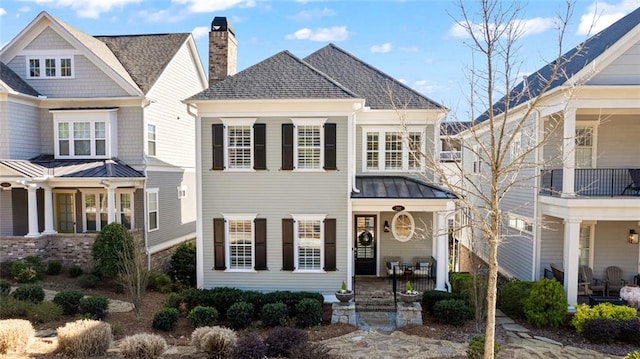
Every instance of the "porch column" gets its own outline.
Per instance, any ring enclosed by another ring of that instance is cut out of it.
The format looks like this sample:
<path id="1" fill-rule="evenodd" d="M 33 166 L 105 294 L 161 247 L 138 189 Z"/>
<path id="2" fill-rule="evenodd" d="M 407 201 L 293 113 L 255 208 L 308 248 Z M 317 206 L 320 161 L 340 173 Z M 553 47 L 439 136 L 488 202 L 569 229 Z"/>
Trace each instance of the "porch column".
<path id="1" fill-rule="evenodd" d="M 107 187 L 107 221 L 108 223 L 112 223 L 116 221 L 115 213 L 116 214 L 115 190 L 117 187 L 110 185 L 108 186 Z"/>
<path id="2" fill-rule="evenodd" d="M 447 241 L 447 235 L 446 218 L 447 212 L 437 212 L 437 225 L 435 233 L 437 233 L 437 249 L 436 258 L 437 262 L 436 281 L 436 286 L 435 290 L 443 291 L 447 291 L 446 284 L 448 281 L 448 273 L 447 266 L 448 262 L 447 253 L 448 246 Z"/>
<path id="3" fill-rule="evenodd" d="M 54 228 L 54 214 L 53 199 L 52 188 L 49 186 L 43 186 L 44 192 L 44 206 L 45 226 L 43 234 L 54 234 L 58 232 Z"/>
<path id="4" fill-rule="evenodd" d="M 564 284 L 565 291 L 568 303 L 568 311 L 572 312 L 575 311 L 575 304 L 577 304 L 578 282 L 579 260 L 579 243 L 580 227 L 581 221 L 574 219 L 566 219 L 564 222 Z"/>
<path id="5" fill-rule="evenodd" d="M 28 232 L 25 237 L 38 237 L 41 235 L 38 231 L 38 219 L 37 202 L 37 198 L 36 193 L 38 186 L 34 184 L 27 184 L 26 188 L 28 192 Z"/>
<path id="6" fill-rule="evenodd" d="M 575 132 L 576 110 L 572 108 L 569 109 L 565 110 L 564 114 L 563 129 L 563 149 L 562 153 L 563 165 L 563 186 L 561 197 L 575 197 Z"/>

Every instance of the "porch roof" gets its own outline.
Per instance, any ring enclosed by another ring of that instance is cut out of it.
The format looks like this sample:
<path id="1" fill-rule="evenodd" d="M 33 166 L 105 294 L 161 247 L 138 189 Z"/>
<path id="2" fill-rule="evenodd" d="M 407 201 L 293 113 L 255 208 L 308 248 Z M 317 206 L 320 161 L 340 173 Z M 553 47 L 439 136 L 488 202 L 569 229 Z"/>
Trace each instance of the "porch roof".
<path id="1" fill-rule="evenodd" d="M 50 155 L 42 155 L 30 160 L 0 160 L 0 164 L 30 178 L 35 178 L 47 176 L 70 178 L 145 178 L 144 174 L 134 169 L 125 163 L 116 158 L 112 159 L 55 159 Z"/>
<path id="2" fill-rule="evenodd" d="M 356 176 L 356 187 L 361 191 L 358 193 L 352 192 L 350 197 L 356 199 L 373 198 L 377 199 L 392 198 L 415 199 L 457 199 L 457 196 L 451 192 L 434 185 L 424 182 L 414 178 L 402 176 Z"/>

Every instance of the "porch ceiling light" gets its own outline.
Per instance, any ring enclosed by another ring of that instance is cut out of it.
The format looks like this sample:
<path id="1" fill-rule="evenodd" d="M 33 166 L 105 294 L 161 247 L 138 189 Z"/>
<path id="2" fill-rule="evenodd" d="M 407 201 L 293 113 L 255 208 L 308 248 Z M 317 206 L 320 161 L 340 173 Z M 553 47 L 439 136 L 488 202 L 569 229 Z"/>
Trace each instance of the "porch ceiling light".
<path id="1" fill-rule="evenodd" d="M 398 212 L 405 210 L 405 207 L 401 205 L 395 205 L 391 208 L 395 211 Z"/>
<path id="2" fill-rule="evenodd" d="M 639 242 L 639 235 L 634 229 L 630 229 L 629 231 L 629 235 L 628 237 L 629 243 L 634 244 L 640 243 Z"/>

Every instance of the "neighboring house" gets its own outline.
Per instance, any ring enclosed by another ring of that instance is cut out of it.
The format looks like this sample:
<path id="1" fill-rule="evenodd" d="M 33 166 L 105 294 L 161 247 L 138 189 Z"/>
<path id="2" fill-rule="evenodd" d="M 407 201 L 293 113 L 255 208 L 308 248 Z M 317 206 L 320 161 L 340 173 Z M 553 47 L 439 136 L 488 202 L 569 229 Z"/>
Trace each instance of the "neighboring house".
<path id="1" fill-rule="evenodd" d="M 198 287 L 228 286 L 259 290 L 314 290 L 327 294 L 336 292 L 343 280 L 350 284 L 353 275 L 387 276 L 385 256 L 395 256 L 410 264 L 418 257 L 438 257 L 442 269 L 437 279 L 438 288 L 445 290 L 446 272 L 446 211 L 453 208 L 454 195 L 432 184 L 434 175 L 424 171 L 414 153 L 423 152 L 436 157 L 441 123 L 447 112 L 445 108 L 330 43 L 302 60 L 286 50 L 235 74 L 236 39 L 230 24 L 225 18 L 215 18 L 210 33 L 210 55 L 215 61 L 210 63 L 210 88 L 184 101 L 197 109 L 198 147 Z M 217 53 L 228 55 L 228 62 L 221 61 Z M 406 125 L 406 136 L 401 125 Z"/>
<path id="2" fill-rule="evenodd" d="M 610 266 L 621 267 L 625 281 L 629 284 L 640 271 L 640 250 L 635 233 L 640 231 L 640 113 L 640 8 L 566 53 L 563 57 L 570 58 L 580 48 L 582 52 L 563 67 L 562 73 L 567 75 L 553 82 L 527 124 L 532 133 L 542 133 L 555 119 L 560 121 L 559 129 L 552 134 L 551 140 L 532 156 L 545 166 L 530 169 L 523 168 L 520 179 L 536 176 L 516 187 L 503 198 L 501 211 L 504 216 L 503 234 L 510 236 L 499 248 L 498 257 L 501 273 L 526 280 L 536 280 L 544 276 L 552 263 L 564 269 L 563 280 L 570 307 L 576 304 L 579 290 L 579 266 L 590 266 L 596 278 L 606 279 L 605 269 Z M 480 177 L 472 174 L 487 171 L 483 161 L 467 149 L 474 147 L 470 133 L 463 133 L 465 144 L 463 156 L 466 178 L 472 181 Z M 518 94 L 526 84 L 533 95 L 539 93 L 542 78 L 548 78 L 551 67 L 550 63 L 531 76 L 514 90 Z M 509 126 L 522 116 L 522 109 L 530 104 L 531 97 L 524 97 L 511 104 Z M 510 156 L 528 146 L 525 142 L 537 138 L 524 136 L 512 146 Z M 477 129 L 481 134 L 487 117 L 482 116 L 477 119 Z M 504 107 L 499 101 L 495 107 L 500 113 Z M 481 257 L 486 258 L 485 253 L 477 251 Z"/>
<path id="3" fill-rule="evenodd" d="M 195 189 L 195 122 L 180 100 L 206 89 L 207 82 L 192 36 L 188 33 L 109 36 L 89 36 L 43 11 L 0 51 L 0 226 L 2 260 L 11 260 L 35 254 L 64 260 L 68 264 L 90 265 L 93 235 L 109 222 L 120 222 L 144 240 L 145 250 L 159 260 L 166 249 L 195 237 L 196 224 Z"/>

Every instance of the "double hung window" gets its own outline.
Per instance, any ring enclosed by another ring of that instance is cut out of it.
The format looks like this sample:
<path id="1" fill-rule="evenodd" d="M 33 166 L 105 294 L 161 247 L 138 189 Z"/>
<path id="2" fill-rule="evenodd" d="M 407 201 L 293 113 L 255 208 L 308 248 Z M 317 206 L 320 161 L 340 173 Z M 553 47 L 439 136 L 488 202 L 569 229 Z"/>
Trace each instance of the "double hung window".
<path id="1" fill-rule="evenodd" d="M 250 216 L 224 216 L 227 223 L 227 232 L 226 236 L 228 249 L 225 253 L 228 253 L 227 263 L 230 270 L 254 270 L 254 223 L 255 215 Z"/>
<path id="2" fill-rule="evenodd" d="M 363 128 L 363 151 L 364 155 L 363 166 L 365 171 L 413 171 L 420 170 L 421 166 L 421 157 L 425 150 L 423 138 L 423 133 L 416 128 L 409 128 L 408 132 L 404 133 L 392 128 L 375 129 L 369 128 Z"/>
<path id="3" fill-rule="evenodd" d="M 147 189 L 147 203 L 148 225 L 148 231 L 158 230 L 159 226 L 159 191 L 158 187 L 151 189 Z"/>
<path id="4" fill-rule="evenodd" d="M 324 241 L 323 224 L 324 215 L 319 215 L 315 216 L 294 216 L 295 222 L 294 226 L 295 240 L 295 247 L 294 258 L 295 268 L 299 271 L 318 271 L 322 270 Z"/>
<path id="5" fill-rule="evenodd" d="M 56 158 L 108 158 L 117 156 L 116 135 L 117 113 L 117 109 L 105 109 L 103 110 L 90 110 L 86 111 L 72 110 L 51 110 L 54 116 L 54 129 L 55 145 L 54 152 Z"/>
<path id="6" fill-rule="evenodd" d="M 73 56 L 45 56 L 27 56 L 27 78 L 73 78 Z"/>

